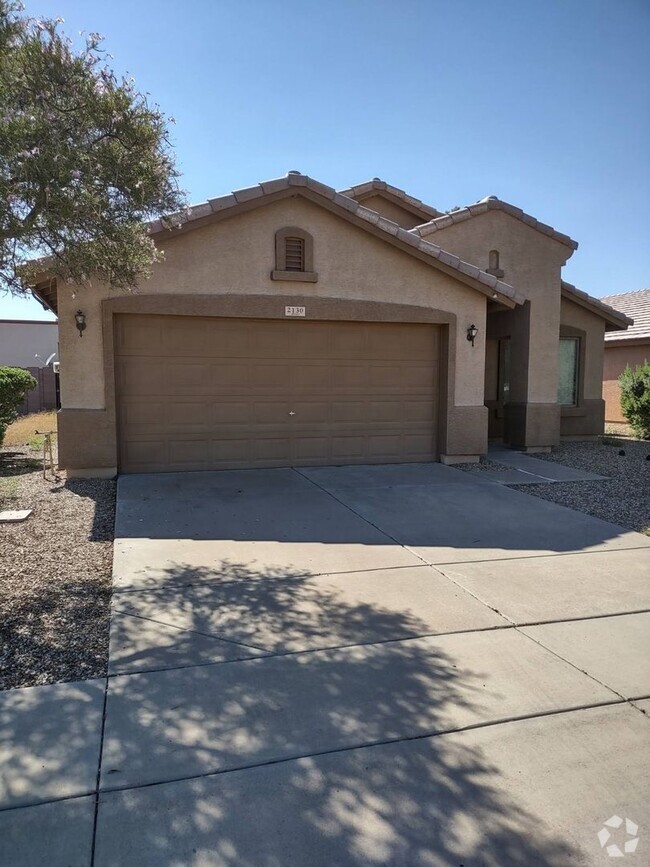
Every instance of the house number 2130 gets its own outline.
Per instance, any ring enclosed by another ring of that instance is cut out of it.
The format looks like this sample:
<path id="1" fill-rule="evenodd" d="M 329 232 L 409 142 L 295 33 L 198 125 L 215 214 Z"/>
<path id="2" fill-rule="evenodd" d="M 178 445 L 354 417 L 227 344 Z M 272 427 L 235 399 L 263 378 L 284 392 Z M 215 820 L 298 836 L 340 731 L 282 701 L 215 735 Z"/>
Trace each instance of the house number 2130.
<path id="1" fill-rule="evenodd" d="M 285 316 L 290 317 L 305 317 L 306 313 L 306 308 L 303 306 L 285 306 Z"/>

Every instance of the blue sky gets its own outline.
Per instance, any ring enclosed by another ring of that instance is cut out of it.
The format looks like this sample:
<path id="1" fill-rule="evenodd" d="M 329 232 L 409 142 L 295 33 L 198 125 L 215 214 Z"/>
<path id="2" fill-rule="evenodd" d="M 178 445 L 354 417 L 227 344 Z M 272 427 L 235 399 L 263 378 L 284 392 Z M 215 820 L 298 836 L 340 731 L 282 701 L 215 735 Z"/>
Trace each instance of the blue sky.
<path id="1" fill-rule="evenodd" d="M 297 169 L 338 188 L 378 176 L 443 210 L 495 194 L 577 239 L 581 245 L 564 270 L 565 278 L 596 296 L 650 286 L 650 1 L 639 0 L 295 0 L 26 0 L 28 14 L 63 18 L 69 36 L 82 30 L 102 32 L 115 69 L 134 75 L 137 85 L 177 119 L 172 131 L 184 185 L 194 202 Z M 44 316 L 37 303 L 0 298 L 0 319 Z"/>

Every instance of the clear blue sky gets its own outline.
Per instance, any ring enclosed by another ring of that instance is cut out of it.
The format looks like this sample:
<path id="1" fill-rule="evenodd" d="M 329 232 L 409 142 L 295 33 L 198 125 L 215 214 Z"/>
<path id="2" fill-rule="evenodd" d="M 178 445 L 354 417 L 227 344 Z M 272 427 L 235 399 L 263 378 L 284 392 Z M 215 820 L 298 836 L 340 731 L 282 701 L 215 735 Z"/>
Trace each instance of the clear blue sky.
<path id="1" fill-rule="evenodd" d="M 115 69 L 128 72 L 176 121 L 173 134 L 184 185 L 194 202 L 297 169 L 338 188 L 378 176 L 443 210 L 495 194 L 577 239 L 581 246 L 564 270 L 564 277 L 595 296 L 650 286 L 650 0 L 303 0 L 26 0 L 29 15 L 62 16 L 70 36 L 81 30 L 102 32 Z M 0 318 L 39 316 L 39 305 L 0 298 Z"/>

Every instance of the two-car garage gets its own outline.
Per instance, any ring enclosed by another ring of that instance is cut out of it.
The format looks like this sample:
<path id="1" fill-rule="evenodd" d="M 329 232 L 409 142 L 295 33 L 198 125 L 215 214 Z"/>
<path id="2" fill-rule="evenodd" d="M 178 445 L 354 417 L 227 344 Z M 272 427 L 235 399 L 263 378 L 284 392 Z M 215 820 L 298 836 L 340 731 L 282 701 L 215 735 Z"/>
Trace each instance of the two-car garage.
<path id="1" fill-rule="evenodd" d="M 119 465 L 120 472 L 159 472 L 239 468 L 428 461 L 437 459 L 441 356 L 440 326 L 424 324 L 123 314 L 115 316 L 115 372 Z"/>

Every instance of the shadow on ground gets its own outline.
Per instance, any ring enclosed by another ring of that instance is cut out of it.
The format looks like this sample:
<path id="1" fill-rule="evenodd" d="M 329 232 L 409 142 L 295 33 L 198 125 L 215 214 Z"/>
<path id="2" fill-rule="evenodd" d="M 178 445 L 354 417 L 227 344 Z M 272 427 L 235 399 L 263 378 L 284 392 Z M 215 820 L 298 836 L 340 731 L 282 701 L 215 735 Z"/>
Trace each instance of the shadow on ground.
<path id="1" fill-rule="evenodd" d="M 137 862 L 141 865 L 214 864 L 223 867 L 277 867 L 281 865 L 440 865 L 495 867 L 512 864 L 564 867 L 575 859 L 576 851 L 507 794 L 499 773 L 478 748 L 463 744 L 462 737 L 439 736 L 413 740 L 403 738 L 449 727 L 450 714 L 472 713 L 485 694 L 481 673 L 465 671 L 448 653 L 417 640 L 235 662 L 111 678 L 102 774 L 105 791 L 101 794 L 95 865 L 105 867 Z M 176 640 L 191 653 L 193 634 L 214 634 L 217 622 L 258 653 L 273 649 L 275 632 L 292 641 L 333 631 L 339 643 L 422 634 L 426 626 L 415 611 L 398 612 L 384 606 L 358 603 L 312 586 L 311 577 L 286 571 L 261 572 L 247 565 L 227 562 L 215 573 L 179 566 L 170 570 L 157 598 L 195 580 L 199 582 L 172 602 L 185 623 Z M 134 594 L 116 594 L 115 609 L 121 609 Z M 147 664 L 146 651 L 138 651 L 130 662 Z M 355 749 L 370 742 L 384 745 Z M 179 782 L 145 785 L 166 779 Z"/>

